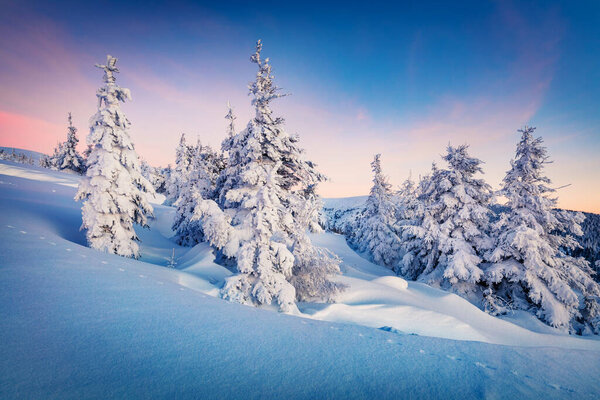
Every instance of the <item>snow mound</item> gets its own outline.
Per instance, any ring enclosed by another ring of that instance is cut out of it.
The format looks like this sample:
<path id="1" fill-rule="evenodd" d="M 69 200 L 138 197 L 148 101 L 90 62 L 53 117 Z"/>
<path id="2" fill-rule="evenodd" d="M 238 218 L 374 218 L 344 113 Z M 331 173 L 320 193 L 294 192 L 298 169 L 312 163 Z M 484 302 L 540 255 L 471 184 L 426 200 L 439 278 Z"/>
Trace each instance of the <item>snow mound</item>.
<path id="1" fill-rule="evenodd" d="M 375 279 L 371 282 L 378 284 L 390 287 L 399 290 L 406 290 L 408 287 L 408 282 L 400 277 L 392 276 L 385 276 L 380 278 Z"/>

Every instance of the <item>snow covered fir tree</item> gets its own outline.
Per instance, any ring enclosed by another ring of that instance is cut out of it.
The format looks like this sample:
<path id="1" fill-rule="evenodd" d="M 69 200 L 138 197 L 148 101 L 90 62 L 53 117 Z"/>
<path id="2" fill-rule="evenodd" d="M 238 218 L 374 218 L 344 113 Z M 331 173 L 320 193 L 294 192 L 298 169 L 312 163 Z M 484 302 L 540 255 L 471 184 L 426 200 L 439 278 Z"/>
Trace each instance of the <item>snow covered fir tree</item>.
<path id="1" fill-rule="evenodd" d="M 182 134 L 180 138 L 179 144 L 176 150 L 176 156 L 175 167 L 169 176 L 166 186 L 167 203 L 170 204 L 177 205 L 180 196 L 183 188 L 188 180 L 191 168 L 192 160 L 194 156 L 194 146 L 187 144 L 185 134 Z"/>
<path id="2" fill-rule="evenodd" d="M 584 218 L 581 213 L 572 213 L 556 209 L 556 198 L 549 178 L 544 175 L 544 168 L 549 158 L 541 138 L 533 136 L 535 128 L 525 127 L 521 132 L 521 139 L 517 146 L 515 158 L 503 181 L 500 194 L 507 199 L 507 210 L 493 226 L 492 234 L 495 239 L 495 245 L 487 255 L 490 264 L 485 273 L 485 280 L 497 296 L 508 301 L 518 308 L 535 310 L 536 315 L 554 327 L 573 332 L 600 332 L 600 307 L 598 303 L 600 287 L 591 276 L 593 270 L 586 259 L 568 256 L 565 251 L 579 246 L 573 235 L 579 236 L 583 233 L 580 226 Z"/>
<path id="3" fill-rule="evenodd" d="M 242 164 L 242 155 L 240 152 L 245 144 L 236 141 L 245 139 L 240 135 L 236 135 L 235 124 L 236 118 L 230 103 L 228 101 L 227 105 L 228 111 L 224 118 L 228 121 L 226 135 L 221 144 L 221 152 L 227 155 L 227 160 L 222 171 L 218 176 L 215 191 L 216 202 L 223 208 L 227 208 L 231 205 L 226 197 L 227 192 L 237 184 L 234 180 L 238 177 L 240 173 L 239 169 Z"/>
<path id="4" fill-rule="evenodd" d="M 184 184 L 180 181 L 179 195 L 176 204 L 177 209 L 175 219 L 172 228 L 176 233 L 177 243 L 181 245 L 190 246 L 198 243 L 204 239 L 202 228 L 198 220 L 192 220 L 196 204 L 205 199 L 214 199 L 215 195 L 217 179 L 220 173 L 224 168 L 225 161 L 222 156 L 214 151 L 208 146 L 203 146 L 199 139 L 197 145 L 195 146 L 189 169 L 185 174 L 181 174 L 180 179 L 185 176 L 186 180 Z"/>
<path id="5" fill-rule="evenodd" d="M 430 176 L 422 180 L 419 189 L 419 199 L 423 204 L 423 213 L 415 225 L 402 225 L 403 246 L 405 253 L 402 260 L 401 274 L 410 278 L 421 280 L 433 285 L 450 288 L 463 294 L 474 294 L 483 275 L 481 265 L 483 253 L 491 247 L 491 239 L 487 233 L 491 212 L 490 207 L 493 197 L 492 189 L 484 180 L 474 177 L 478 173 L 482 173 L 481 160 L 469 156 L 467 144 L 455 147 L 448 146 L 447 153 L 443 158 L 448 164 L 448 169 L 434 168 Z"/>
<path id="6" fill-rule="evenodd" d="M 283 118 L 273 116 L 270 102 L 283 96 L 274 83 L 269 59 L 261 59 L 262 44 L 259 40 L 251 60 L 258 68 L 256 79 L 249 87 L 255 114 L 244 130 L 238 133 L 234 133 L 233 118 L 229 117 L 230 129 L 222 147 L 228 152 L 228 166 L 222 173 L 229 175 L 222 182 L 218 196 L 219 204 L 211 200 L 203 200 L 194 208 L 195 218 L 201 222 L 206 239 L 226 256 L 235 259 L 237 274 L 226 279 L 222 292 L 223 298 L 246 304 L 268 305 L 273 303 L 283 312 L 297 312 L 295 300 L 318 299 L 331 301 L 343 287 L 329 279 L 339 271 L 339 261 L 326 251 L 314 248 L 307 235 L 314 213 L 308 212 L 314 202 L 314 186 L 325 178 L 317 172 L 313 163 L 305 160 L 302 151 L 298 146 L 298 138 L 287 134 L 283 127 Z"/>
<path id="7" fill-rule="evenodd" d="M 376 154 L 371 165 L 374 176 L 373 184 L 364 209 L 359 218 L 353 235 L 350 239 L 358 251 L 366 253 L 377 263 L 396 270 L 399 262 L 401 241 L 394 228 L 397 222 L 397 212 L 396 205 L 393 201 L 391 186 L 382 172 L 380 154 Z"/>
<path id="8" fill-rule="evenodd" d="M 106 65 L 95 65 L 104 71 L 104 86 L 97 91 L 98 111 L 91 119 L 90 132 L 86 140 L 92 149 L 86 162 L 87 175 L 81 180 L 75 200 L 83 200 L 82 215 L 82 229 L 86 229 L 86 234 L 89 245 L 95 249 L 128 257 L 139 258 L 138 238 L 133 228 L 134 223 L 147 227 L 147 217 L 153 215 L 153 209 L 148 200 L 148 193 L 154 193 L 152 186 L 141 174 L 138 156 L 128 132 L 131 123 L 120 109 L 120 103 L 132 98 L 129 89 L 119 87 L 116 83 L 115 73 L 120 72 L 116 66 L 117 59 L 108 54 Z"/>
<path id="9" fill-rule="evenodd" d="M 55 148 L 53 156 L 48 160 L 44 160 L 44 166 L 49 166 L 58 170 L 65 171 L 70 171 L 75 173 L 82 174 L 85 172 L 85 166 L 83 157 L 78 152 L 76 148 L 79 141 L 77 137 L 77 129 L 73 126 L 71 112 L 68 115 L 68 122 L 69 122 L 67 138 L 65 142 L 61 143 Z"/>

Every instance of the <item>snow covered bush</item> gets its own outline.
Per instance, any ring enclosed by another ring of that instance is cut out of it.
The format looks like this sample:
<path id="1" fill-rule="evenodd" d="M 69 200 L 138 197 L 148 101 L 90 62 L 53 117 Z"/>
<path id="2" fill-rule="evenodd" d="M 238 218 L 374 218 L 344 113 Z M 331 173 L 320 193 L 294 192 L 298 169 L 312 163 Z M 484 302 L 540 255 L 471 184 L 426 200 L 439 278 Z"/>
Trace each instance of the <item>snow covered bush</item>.
<path id="1" fill-rule="evenodd" d="M 50 156 L 45 154 L 44 154 L 40 157 L 39 162 L 39 166 L 43 168 L 51 169 L 52 167 L 52 161 Z"/>
<path id="2" fill-rule="evenodd" d="M 115 73 L 120 72 L 116 66 L 117 59 L 108 55 L 106 65 L 95 65 L 104 71 L 104 86 L 97 91 L 98 103 L 98 111 L 91 119 L 91 126 L 87 141 L 92 148 L 86 163 L 87 170 L 86 175 L 81 181 L 75 199 L 83 200 L 82 215 L 82 228 L 87 230 L 86 234 L 89 245 L 95 249 L 128 257 L 139 257 L 138 238 L 133 228 L 133 223 L 147 226 L 147 216 L 152 216 L 153 210 L 147 199 L 147 192 L 152 193 L 153 189 L 149 182 L 141 175 L 138 157 L 128 132 L 130 123 L 120 108 L 120 103 L 131 98 L 130 90 L 119 87 L 115 82 Z"/>
<path id="3" fill-rule="evenodd" d="M 543 173 L 544 167 L 548 162 L 548 155 L 541 138 L 533 138 L 534 128 L 526 127 L 521 132 L 521 139 L 517 146 L 516 155 L 505 177 L 499 194 L 506 197 L 508 209 L 493 226 L 493 234 L 496 239 L 495 248 L 488 253 L 487 258 L 491 264 L 487 269 L 484 278 L 498 296 L 511 302 L 517 307 L 526 309 L 532 307 L 538 316 L 552 326 L 566 331 L 581 332 L 592 330 L 598 333 L 600 329 L 600 310 L 598 304 L 600 287 L 591 277 L 593 270 L 585 259 L 572 257 L 565 254 L 564 249 L 571 249 L 579 246 L 573 236 L 564 232 L 581 235 L 582 214 L 555 210 L 557 199 L 551 195 L 556 191 L 548 185 L 552 182 Z"/>
<path id="4" fill-rule="evenodd" d="M 404 276 L 421 280 L 433 285 L 451 289 L 464 295 L 476 294 L 483 272 L 480 266 L 483 253 L 491 247 L 491 240 L 486 232 L 489 226 L 490 206 L 493 196 L 490 186 L 482 179 L 475 178 L 475 174 L 482 173 L 481 160 L 468 156 L 467 144 L 455 147 L 448 146 L 447 153 L 443 158 L 450 165 L 447 170 L 434 167 L 431 175 L 421 181 L 419 199 L 423 204 L 423 213 L 415 225 L 404 225 L 401 229 L 405 254 L 402 261 L 401 271 Z"/>
<path id="5" fill-rule="evenodd" d="M 227 117 L 230 122 L 229 132 L 222 149 L 228 153 L 227 167 L 221 173 L 216 201 L 202 199 L 195 207 L 193 220 L 200 221 L 206 239 L 226 256 L 236 259 L 238 274 L 227 278 L 221 294 L 224 298 L 246 304 L 277 304 L 280 310 L 287 312 L 296 311 L 296 299 L 316 298 L 329 300 L 343 287 L 330 281 L 330 276 L 339 271 L 338 261 L 325 252 L 314 249 L 306 234 L 315 216 L 311 211 L 315 202 L 314 185 L 325 178 L 315 170 L 314 164 L 304 159 L 296 137 L 288 135 L 283 128 L 283 119 L 273 115 L 269 102 L 282 96 L 274 84 L 269 59 L 261 59 L 262 42 L 258 41 L 255 52 L 250 60 L 258 66 L 256 79 L 249 87 L 256 114 L 243 131 L 235 133 L 231 109 Z"/>
<path id="6" fill-rule="evenodd" d="M 76 147 L 79 141 L 76 134 L 78 130 L 73 126 L 71 112 L 68 115 L 68 120 L 69 124 L 67 138 L 65 142 L 59 144 L 54 150 L 54 154 L 50 159 L 48 164 L 54 169 L 65 171 L 70 171 L 79 174 L 83 174 L 85 171 L 85 166 L 83 158 L 77 151 Z"/>
<path id="7" fill-rule="evenodd" d="M 371 190 L 363 211 L 359 217 L 354 232 L 351 238 L 351 242 L 358 251 L 368 254 L 374 262 L 392 269 L 396 270 L 400 255 L 400 239 L 393 228 L 397 222 L 396 207 L 393 201 L 393 195 L 391 187 L 382 171 L 381 166 L 380 154 L 376 154 L 371 165 L 374 176 Z"/>

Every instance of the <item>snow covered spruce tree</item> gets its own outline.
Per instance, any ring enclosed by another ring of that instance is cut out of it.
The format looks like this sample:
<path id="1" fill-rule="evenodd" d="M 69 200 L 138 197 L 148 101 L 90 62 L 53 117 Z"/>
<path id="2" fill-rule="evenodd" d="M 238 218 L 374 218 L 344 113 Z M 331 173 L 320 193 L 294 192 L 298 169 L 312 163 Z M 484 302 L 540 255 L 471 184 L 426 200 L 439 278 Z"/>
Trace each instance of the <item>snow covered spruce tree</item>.
<path id="1" fill-rule="evenodd" d="M 167 204 L 171 204 L 176 205 L 181 193 L 182 188 L 186 185 L 188 180 L 195 149 L 193 145 L 191 146 L 186 144 L 185 134 L 181 134 L 180 141 L 178 146 L 176 149 L 176 164 L 174 169 L 170 175 L 167 185 Z"/>
<path id="2" fill-rule="evenodd" d="M 212 245 L 222 250 L 224 255 L 236 259 L 238 274 L 227 279 L 222 291 L 223 298 L 243 303 L 260 305 L 276 303 L 281 311 L 292 312 L 296 309 L 295 300 L 319 299 L 330 300 L 343 287 L 331 281 L 330 277 L 339 271 L 339 261 L 324 251 L 314 248 L 307 236 L 307 230 L 313 213 L 307 213 L 306 201 L 312 201 L 310 187 L 323 179 L 313 164 L 302 157 L 302 150 L 297 146 L 298 138 L 287 134 L 283 127 L 283 118 L 274 117 L 270 105 L 271 101 L 282 96 L 274 84 L 269 59 L 261 60 L 262 43 L 258 41 L 256 49 L 250 60 L 258 66 L 257 78 L 249 87 L 256 115 L 242 132 L 228 136 L 223 147 L 229 154 L 228 167 L 223 173 L 228 175 L 218 199 L 221 208 L 213 201 L 202 200 L 195 208 L 195 218 L 201 221 L 205 236 Z"/>
<path id="3" fill-rule="evenodd" d="M 508 210 L 493 227 L 496 244 L 494 249 L 488 253 L 488 260 L 492 263 L 486 271 L 485 279 L 496 296 L 512 303 L 514 307 L 535 310 L 537 316 L 556 328 L 573 332 L 582 332 L 591 329 L 598 333 L 600 329 L 600 309 L 598 302 L 600 287 L 591 277 L 592 270 L 586 259 L 567 256 L 562 250 L 578 247 L 577 241 L 570 234 L 581 235 L 580 223 L 584 220 L 582 214 L 555 210 L 557 199 L 551 196 L 556 190 L 548 186 L 551 182 L 543 173 L 544 166 L 549 162 L 546 149 L 542 144 L 542 139 L 533 137 L 534 127 L 525 127 L 521 132 L 521 139 L 517 146 L 516 155 L 504 179 L 500 194 L 506 197 Z"/>
<path id="4" fill-rule="evenodd" d="M 69 124 L 67 138 L 65 142 L 59 144 L 55 150 L 50 163 L 58 170 L 65 171 L 71 171 L 80 174 L 85 173 L 85 167 L 83 157 L 77 152 L 76 147 L 79 141 L 76 134 L 78 130 L 73 126 L 71 113 L 68 113 L 68 120 Z"/>
<path id="5" fill-rule="evenodd" d="M 394 229 L 399 235 L 403 226 L 413 226 L 423 217 L 423 204 L 418 197 L 418 188 L 410 177 L 404 181 L 399 190 L 394 197 L 393 201 L 396 206 L 396 221 Z"/>
<path id="6" fill-rule="evenodd" d="M 475 173 L 482 172 L 481 166 L 482 161 L 467 154 L 468 145 L 456 147 L 448 146 L 447 153 L 443 158 L 450 165 L 448 170 L 434 168 L 429 178 L 422 181 L 420 189 L 420 199 L 423 203 L 423 215 L 414 226 L 407 225 L 402 228 L 403 244 L 405 254 L 402 261 L 402 273 L 407 277 L 424 281 L 434 285 L 449 288 L 463 294 L 476 294 L 483 272 L 480 266 L 482 260 L 481 255 L 491 247 L 491 240 L 486 232 L 489 224 L 490 211 L 489 206 L 493 197 L 490 186 L 482 179 L 474 178 Z"/>
<path id="7" fill-rule="evenodd" d="M 177 241 L 180 245 L 189 246 L 196 244 L 205 239 L 199 221 L 192 219 L 196 205 L 200 201 L 204 199 L 214 199 L 216 182 L 220 172 L 224 167 L 224 160 L 222 156 L 214 151 L 208 146 L 203 146 L 199 139 L 192 160 L 186 184 L 181 188 L 175 219 L 172 228 L 176 233 Z"/>
<path id="8" fill-rule="evenodd" d="M 75 200 L 83 200 L 82 214 L 83 220 L 82 229 L 87 229 L 87 240 L 92 248 L 127 257 L 139 257 L 138 238 L 133 228 L 133 223 L 147 226 L 147 216 L 152 216 L 153 210 L 147 199 L 147 192 L 154 193 L 151 184 L 141 175 L 138 157 L 128 132 L 130 123 L 120 108 L 120 103 L 131 98 L 130 91 L 117 85 L 114 74 L 120 71 L 116 66 L 117 59 L 108 54 L 106 65 L 95 65 L 104 71 L 104 86 L 97 91 L 98 103 L 98 111 L 91 119 L 91 126 L 87 141 L 92 147 L 88 158 L 86 176 L 81 180 Z"/>
<path id="9" fill-rule="evenodd" d="M 227 199 L 226 195 L 229 190 L 237 185 L 235 181 L 239 176 L 242 163 L 242 156 L 239 151 L 244 148 L 244 143 L 238 143 L 237 140 L 243 140 L 246 136 L 236 135 L 235 126 L 235 116 L 232 108 L 229 102 L 227 104 L 228 111 L 225 118 L 228 122 L 226 138 L 222 141 L 221 148 L 222 154 L 227 154 L 227 160 L 217 180 L 215 192 L 215 199 L 220 206 L 224 208 L 232 206 Z"/>
<path id="10" fill-rule="evenodd" d="M 400 240 L 393 228 L 396 222 L 396 210 L 390 185 L 382 172 L 380 154 L 376 154 L 371 164 L 372 170 L 374 175 L 372 187 L 364 209 L 358 218 L 356 229 L 351 239 L 353 246 L 359 251 L 368 254 L 376 263 L 395 270 L 397 266 L 400 249 Z"/>

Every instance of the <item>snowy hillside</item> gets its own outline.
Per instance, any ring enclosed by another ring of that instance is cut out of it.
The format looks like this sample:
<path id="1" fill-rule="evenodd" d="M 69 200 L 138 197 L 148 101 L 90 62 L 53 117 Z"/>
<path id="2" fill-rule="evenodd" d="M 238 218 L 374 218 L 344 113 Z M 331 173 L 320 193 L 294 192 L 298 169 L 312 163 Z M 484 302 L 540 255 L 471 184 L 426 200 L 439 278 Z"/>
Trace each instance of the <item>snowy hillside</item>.
<path id="1" fill-rule="evenodd" d="M 137 229 L 142 257 L 137 261 L 95 251 L 85 246 L 85 235 L 81 231 L 81 205 L 73 200 L 80 177 L 0 160 L 0 343 L 0 398 L 168 398 L 496 398 L 596 398 L 600 390 L 600 340 L 562 335 L 527 314 L 515 314 L 504 320 L 491 317 L 458 296 L 393 276 L 387 269 L 370 263 L 348 248 L 343 236 L 331 233 L 311 236 L 313 241 L 342 257 L 340 281 L 351 286 L 335 304 L 301 303 L 298 317 L 227 302 L 215 296 L 231 271 L 214 263 L 213 251 L 204 242 L 194 247 L 179 247 L 170 237 L 175 208 L 154 204 L 156 219 L 150 221 L 150 229 Z M 166 267 L 174 250 L 176 269 Z M 341 208 L 328 199 L 324 209 Z"/>
<path id="2" fill-rule="evenodd" d="M 322 222 L 326 229 L 337 233 L 346 234 L 358 216 L 358 214 L 363 207 L 368 196 L 355 196 L 357 197 L 323 199 Z"/>
<path id="3" fill-rule="evenodd" d="M 27 157 L 31 157 L 35 162 L 37 164 L 42 156 L 44 156 L 44 154 L 39 152 L 17 148 L 9 147 L 4 147 L 0 146 L 0 151 L 4 150 L 3 151 L 7 154 L 11 154 L 14 150 L 14 153 L 18 154 L 22 154 L 26 156 Z"/>

